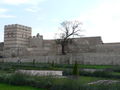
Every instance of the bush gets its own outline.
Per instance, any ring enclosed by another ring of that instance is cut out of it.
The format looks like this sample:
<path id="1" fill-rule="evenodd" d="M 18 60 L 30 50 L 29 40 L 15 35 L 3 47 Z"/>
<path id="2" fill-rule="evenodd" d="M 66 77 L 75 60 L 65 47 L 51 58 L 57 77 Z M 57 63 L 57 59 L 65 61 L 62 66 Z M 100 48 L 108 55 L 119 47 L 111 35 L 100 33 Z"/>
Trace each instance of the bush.
<path id="1" fill-rule="evenodd" d="M 8 78 L 9 82 L 9 84 L 18 85 L 27 85 L 27 78 L 29 78 L 29 76 L 28 75 L 17 72 L 18 73 L 13 74 Z"/>
<path id="2" fill-rule="evenodd" d="M 32 76 L 28 76 L 24 74 L 18 73 L 14 73 L 16 74 L 0 75 L 0 82 L 11 84 L 16 85 L 27 85 L 39 88 L 45 88 L 49 90 L 120 90 L 120 87 L 119 83 L 118 85 L 105 85 L 107 86 L 103 85 L 84 85 L 79 82 L 79 80 L 73 79 L 68 79 L 70 78 L 64 79 L 61 83 L 60 81 L 59 83 L 55 81 L 59 79 L 51 77 L 44 77 Z M 99 73 L 103 73 L 104 72 L 95 72 L 96 74 L 94 75 L 98 76 L 98 74 L 100 74 L 101 77 L 101 74 Z M 107 76 L 107 75 L 105 72 L 104 75 Z M 86 76 L 88 74 L 87 72 Z"/>
<path id="3" fill-rule="evenodd" d="M 52 90 L 79 90 L 79 86 L 82 86 L 79 84 L 80 83 L 75 80 L 68 79 L 66 80 L 60 84 L 61 83 L 55 84 L 49 89 Z"/>
<path id="4" fill-rule="evenodd" d="M 8 82 L 8 78 L 7 80 L 8 75 L 2 74 L 0 76 L 0 82 L 4 83 Z"/>
<path id="5" fill-rule="evenodd" d="M 109 73 L 111 72 L 103 71 L 96 71 L 92 73 L 94 74 L 93 75 L 96 77 L 110 77 L 113 76 Z"/>
<path id="6" fill-rule="evenodd" d="M 110 69 L 110 70 L 116 72 L 120 72 L 120 66 L 115 66 L 111 68 Z"/>
<path id="7" fill-rule="evenodd" d="M 73 73 L 71 73 L 75 76 L 79 76 L 79 71 L 77 62 L 75 62 L 73 69 Z"/>
<path id="8" fill-rule="evenodd" d="M 72 69 L 67 69 L 63 70 L 63 76 L 67 76 L 72 75 Z"/>
<path id="9" fill-rule="evenodd" d="M 47 88 L 47 89 L 51 87 L 52 87 L 53 83 L 53 77 L 42 76 L 42 77 L 37 76 L 34 78 L 35 82 L 35 87 L 40 88 Z"/>
<path id="10" fill-rule="evenodd" d="M 98 71 L 92 72 L 84 71 L 80 71 L 80 75 L 84 76 L 88 76 L 99 77 L 106 77 L 104 78 L 108 77 L 106 78 L 112 78 L 114 76 L 108 71 Z"/>
<path id="11" fill-rule="evenodd" d="M 81 76 L 94 76 L 92 72 L 90 72 L 81 70 L 79 71 Z"/>

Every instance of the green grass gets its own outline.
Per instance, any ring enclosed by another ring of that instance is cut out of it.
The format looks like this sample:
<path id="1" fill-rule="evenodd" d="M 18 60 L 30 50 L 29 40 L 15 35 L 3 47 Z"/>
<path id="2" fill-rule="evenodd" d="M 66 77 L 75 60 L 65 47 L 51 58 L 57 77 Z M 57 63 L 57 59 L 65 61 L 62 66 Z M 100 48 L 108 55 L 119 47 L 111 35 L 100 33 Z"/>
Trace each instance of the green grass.
<path id="1" fill-rule="evenodd" d="M 54 87 L 54 85 L 62 87 L 63 86 L 64 88 L 64 84 L 65 84 L 72 87 L 71 83 L 72 85 L 73 83 L 76 88 L 77 85 L 75 84 L 83 85 L 83 86 L 88 84 L 88 83 L 100 80 L 105 80 L 109 79 L 110 80 L 114 78 L 115 80 L 115 77 L 110 78 L 108 77 L 105 78 L 103 74 L 105 73 L 102 72 L 102 77 L 94 77 L 96 76 L 89 74 L 91 73 L 86 74 L 89 76 L 86 76 L 85 77 L 84 72 L 80 72 L 83 73 L 84 76 L 81 76 L 82 74 L 79 76 L 81 77 L 75 78 L 54 78 L 50 79 L 52 78 L 45 79 L 38 77 L 34 77 L 30 78 L 28 76 L 25 80 L 29 79 L 34 81 L 38 81 L 36 82 L 41 84 L 37 84 L 35 87 L 38 85 L 39 89 L 37 88 L 30 87 L 29 84 L 25 84 L 27 85 L 29 86 L 26 86 L 12 86 L 15 85 L 21 85 L 21 84 L 15 84 L 11 85 L 5 84 L 0 84 L 0 90 L 44 90 L 46 89 L 41 89 L 39 88 L 44 88 L 46 85 L 47 87 L 51 86 L 51 83 Z M 51 64 L 43 64 L 37 63 L 33 65 L 32 63 L 20 63 L 22 64 L 14 63 L 0 63 L 0 75 L 4 76 L 3 77 L 7 76 L 7 79 L 10 77 L 8 76 L 13 74 L 15 70 L 22 69 L 39 70 L 64 70 L 62 71 L 66 70 L 66 73 L 68 68 L 68 70 L 72 70 L 73 69 L 73 65 L 65 64 L 56 64 L 56 65 L 52 67 Z M 119 78 L 120 74 L 120 68 L 117 67 L 119 66 L 105 65 L 83 65 L 79 64 L 78 66 L 80 70 L 84 68 L 89 69 L 105 69 L 105 72 L 107 72 L 114 76 L 117 76 L 117 78 L 119 81 L 120 79 L 120 77 Z M 11 79 L 9 80 L 18 80 L 13 78 Z M 21 78 L 17 79 L 20 80 L 21 80 Z M 90 90 L 88 89 L 84 89 L 85 90 Z M 93 90 L 98 90 L 99 89 L 95 89 Z M 120 89 L 115 89 L 116 90 L 120 90 Z M 101 73 L 97 73 L 101 75 Z M 24 82 L 24 79 L 22 79 L 23 80 Z M 31 85 L 33 86 L 32 83 Z M 59 89 L 54 89 L 57 90 Z M 94 89 L 90 89 L 91 90 L 92 90 Z M 113 90 L 114 90 L 114 89 L 110 89 Z M 86 86 L 84 87 L 86 88 Z M 103 90 L 102 88 L 101 90 Z M 105 88 L 104 90 L 106 90 Z M 112 71 L 109 71 L 110 70 Z M 69 71 L 68 72 L 69 74 Z M 25 85 L 23 84 L 22 85 Z"/>
<path id="2" fill-rule="evenodd" d="M 0 84 L 0 90 L 46 90 L 44 89 L 39 89 L 41 88 L 37 89 L 39 88 L 35 88 L 27 86 L 16 86 L 4 84 Z"/>
<path id="3" fill-rule="evenodd" d="M 92 69 L 103 69 L 112 68 L 114 66 L 110 65 L 79 65 L 79 68 L 83 68 Z"/>
<path id="4" fill-rule="evenodd" d="M 107 78 L 97 77 L 83 76 L 81 76 L 77 79 L 79 83 L 84 84 L 88 84 L 88 83 L 100 80 L 117 80 L 119 79 L 110 78 L 112 79 Z"/>
<path id="5" fill-rule="evenodd" d="M 78 78 L 78 82 L 82 84 L 86 84 L 90 82 L 93 82 L 99 80 L 105 80 L 105 78 L 92 77 L 86 76 L 80 76 L 80 78 Z"/>
<path id="6" fill-rule="evenodd" d="M 52 70 L 50 69 L 55 70 L 62 70 L 68 68 L 73 68 L 73 65 L 69 64 L 55 64 L 54 68 L 53 66 L 52 68 L 51 64 L 44 64 L 38 63 L 34 64 L 30 63 L 20 63 L 22 64 L 16 63 L 0 63 L 0 69 L 5 70 L 5 71 L 9 70 L 13 71 L 17 69 L 27 69 L 32 70 L 30 69 L 34 70 L 38 70 L 45 69 Z M 115 67 L 111 65 L 85 65 L 79 64 L 79 66 L 78 64 L 79 68 L 83 68 L 94 69 L 105 69 Z"/>
<path id="7" fill-rule="evenodd" d="M 72 79 L 80 83 L 81 84 L 88 84 L 88 83 L 100 80 L 109 80 L 109 78 L 105 78 L 97 77 L 83 76 L 81 76 L 76 79 Z M 67 80 L 71 80 L 67 78 L 56 78 L 58 79 L 54 79 L 54 83 L 59 84 L 60 84 L 67 81 Z M 110 78 L 110 80 L 111 80 L 111 79 Z"/>
<path id="8" fill-rule="evenodd" d="M 113 76 L 114 75 L 120 75 L 120 72 L 111 72 Z"/>

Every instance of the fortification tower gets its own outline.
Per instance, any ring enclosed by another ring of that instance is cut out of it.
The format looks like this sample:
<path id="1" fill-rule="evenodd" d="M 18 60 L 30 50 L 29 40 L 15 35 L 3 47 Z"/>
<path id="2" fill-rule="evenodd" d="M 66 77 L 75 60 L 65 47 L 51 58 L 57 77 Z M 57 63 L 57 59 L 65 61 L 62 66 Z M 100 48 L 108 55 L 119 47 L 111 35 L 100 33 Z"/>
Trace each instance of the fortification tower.
<path id="1" fill-rule="evenodd" d="M 29 41 L 29 37 L 31 36 L 31 32 L 32 28 L 27 26 L 16 24 L 12 24 L 10 25 L 5 25 L 4 30 L 4 47 L 5 49 L 9 48 L 7 49 L 12 48 L 21 48 L 28 47 Z"/>

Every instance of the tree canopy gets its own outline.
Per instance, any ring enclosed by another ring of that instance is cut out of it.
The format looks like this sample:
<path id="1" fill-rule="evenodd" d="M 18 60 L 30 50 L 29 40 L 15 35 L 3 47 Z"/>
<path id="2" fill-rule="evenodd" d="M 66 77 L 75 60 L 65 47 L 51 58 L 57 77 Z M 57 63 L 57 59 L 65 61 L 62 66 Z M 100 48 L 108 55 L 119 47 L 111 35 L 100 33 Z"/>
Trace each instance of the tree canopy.
<path id="1" fill-rule="evenodd" d="M 76 36 L 80 36 L 81 34 L 80 35 L 81 29 L 81 24 L 83 24 L 78 21 L 65 21 L 61 23 L 61 27 L 59 29 L 62 31 L 58 34 L 59 36 L 56 41 L 58 45 L 59 44 L 60 44 L 62 48 L 61 51 L 63 55 L 67 54 L 65 52 L 65 46 L 69 44 L 71 42 L 72 38 L 74 38 Z"/>

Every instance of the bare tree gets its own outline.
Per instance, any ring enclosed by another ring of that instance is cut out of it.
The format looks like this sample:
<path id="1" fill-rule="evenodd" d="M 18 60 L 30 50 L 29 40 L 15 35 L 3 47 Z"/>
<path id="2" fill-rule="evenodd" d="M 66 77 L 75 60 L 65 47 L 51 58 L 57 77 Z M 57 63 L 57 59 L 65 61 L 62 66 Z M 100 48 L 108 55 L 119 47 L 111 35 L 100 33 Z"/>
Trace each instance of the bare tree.
<path id="1" fill-rule="evenodd" d="M 59 36 L 57 40 L 56 38 L 56 43 L 61 45 L 61 49 L 62 47 L 61 51 L 64 56 L 66 54 L 65 50 L 65 46 L 66 46 L 70 43 L 72 42 L 72 38 L 74 38 L 74 36 L 80 36 L 81 29 L 80 25 L 81 27 L 81 23 L 78 21 L 65 21 L 61 23 L 61 27 L 59 28 L 62 32 L 57 35 Z"/>

